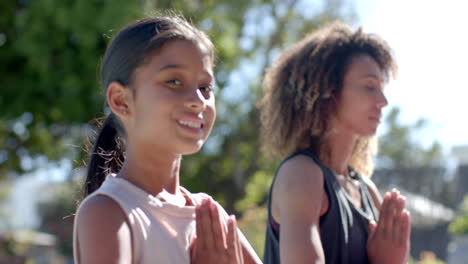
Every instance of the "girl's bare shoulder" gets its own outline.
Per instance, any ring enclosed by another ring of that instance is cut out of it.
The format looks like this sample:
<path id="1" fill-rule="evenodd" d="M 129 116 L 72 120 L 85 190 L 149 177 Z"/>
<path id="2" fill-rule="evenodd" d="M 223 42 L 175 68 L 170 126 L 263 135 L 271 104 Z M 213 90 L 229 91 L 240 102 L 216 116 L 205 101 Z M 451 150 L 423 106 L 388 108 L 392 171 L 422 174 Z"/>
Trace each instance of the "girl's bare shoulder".
<path id="1" fill-rule="evenodd" d="M 131 260 L 131 235 L 130 228 L 127 222 L 125 214 L 118 204 L 112 198 L 102 195 L 95 195 L 84 200 L 80 205 L 75 216 L 76 226 L 76 238 L 75 242 L 78 243 L 77 252 L 74 253 L 79 255 L 80 262 L 85 263 L 122 263 L 121 260 Z"/>

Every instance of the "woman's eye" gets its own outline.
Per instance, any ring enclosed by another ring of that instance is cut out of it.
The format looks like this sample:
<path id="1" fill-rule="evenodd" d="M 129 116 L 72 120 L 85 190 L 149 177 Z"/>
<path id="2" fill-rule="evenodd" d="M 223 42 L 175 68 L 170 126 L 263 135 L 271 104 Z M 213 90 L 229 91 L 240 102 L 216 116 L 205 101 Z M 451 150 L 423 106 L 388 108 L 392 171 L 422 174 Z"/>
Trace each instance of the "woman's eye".
<path id="1" fill-rule="evenodd" d="M 376 87 L 372 86 L 366 86 L 367 91 L 372 92 L 374 92 L 378 89 Z"/>

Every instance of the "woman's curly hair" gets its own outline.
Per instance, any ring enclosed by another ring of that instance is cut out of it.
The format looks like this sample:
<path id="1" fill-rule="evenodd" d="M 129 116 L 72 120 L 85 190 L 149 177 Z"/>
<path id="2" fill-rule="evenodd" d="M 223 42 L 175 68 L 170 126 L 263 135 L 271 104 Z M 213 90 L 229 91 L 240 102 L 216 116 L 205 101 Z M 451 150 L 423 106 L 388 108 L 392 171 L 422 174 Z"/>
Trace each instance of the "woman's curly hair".
<path id="1" fill-rule="evenodd" d="M 376 61 L 384 74 L 385 80 L 396 74 L 397 67 L 390 48 L 385 41 L 375 35 L 364 33 L 361 28 L 355 31 L 348 26 L 338 22 L 334 22 L 311 34 L 283 52 L 267 71 L 263 83 L 263 96 L 259 102 L 261 125 L 262 123 L 261 137 L 264 149 L 269 154 L 283 158 L 299 150 L 308 148 L 318 155 L 322 153 L 324 145 L 323 140 L 329 130 L 328 121 L 336 109 L 336 102 L 340 95 L 343 84 L 344 76 L 353 57 L 362 54 L 368 55 Z M 359 138 L 352 154 L 350 165 L 360 172 L 368 175 L 372 174 L 373 166 L 372 159 L 376 145 L 374 138 Z"/>

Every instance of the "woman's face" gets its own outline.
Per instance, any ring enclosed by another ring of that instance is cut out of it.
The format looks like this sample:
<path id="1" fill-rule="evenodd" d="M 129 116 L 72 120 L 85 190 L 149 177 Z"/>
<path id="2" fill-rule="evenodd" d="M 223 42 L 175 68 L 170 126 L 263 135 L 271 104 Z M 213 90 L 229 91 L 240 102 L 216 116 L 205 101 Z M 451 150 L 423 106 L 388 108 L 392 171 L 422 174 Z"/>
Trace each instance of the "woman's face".
<path id="1" fill-rule="evenodd" d="M 132 104 L 126 126 L 128 143 L 136 146 L 146 154 L 162 151 L 177 154 L 190 154 L 196 152 L 200 149 L 210 133 L 216 116 L 214 93 L 213 95 L 214 80 L 211 60 L 206 50 L 189 41 L 173 41 L 166 44 L 145 64 L 135 71 L 131 88 L 135 91 Z"/>
<path id="2" fill-rule="evenodd" d="M 377 128 L 380 123 L 382 114 L 382 108 L 388 104 L 384 92 L 384 87 L 383 74 L 377 62 L 369 55 L 361 54 L 353 57 L 344 77 L 343 86 L 337 105 L 337 111 L 335 115 L 335 128 L 342 129 L 352 132 L 358 136 L 367 137 L 375 135 Z"/>

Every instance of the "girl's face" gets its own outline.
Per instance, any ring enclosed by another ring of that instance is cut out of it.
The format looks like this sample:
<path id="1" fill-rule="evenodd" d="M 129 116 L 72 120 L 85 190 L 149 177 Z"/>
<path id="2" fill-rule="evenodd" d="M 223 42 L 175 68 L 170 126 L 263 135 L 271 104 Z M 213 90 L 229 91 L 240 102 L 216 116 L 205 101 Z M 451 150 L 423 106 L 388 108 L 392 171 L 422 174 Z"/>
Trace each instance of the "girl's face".
<path id="1" fill-rule="evenodd" d="M 335 128 L 341 128 L 354 133 L 359 136 L 366 137 L 375 135 L 377 128 L 380 123 L 382 114 L 380 110 L 388 104 L 384 92 L 383 74 L 377 62 L 371 56 L 362 54 L 353 57 L 344 77 L 343 87 L 337 105 L 337 111 L 334 118 L 335 124 Z"/>
<path id="2" fill-rule="evenodd" d="M 188 41 L 177 40 L 167 43 L 145 64 L 137 69 L 134 73 L 130 91 L 133 90 L 127 115 L 124 120 L 128 141 L 128 147 L 135 146 L 147 154 L 163 151 L 176 154 L 189 154 L 199 151 L 211 131 L 216 115 L 214 93 L 213 95 L 214 80 L 211 60 L 206 49 Z"/>

